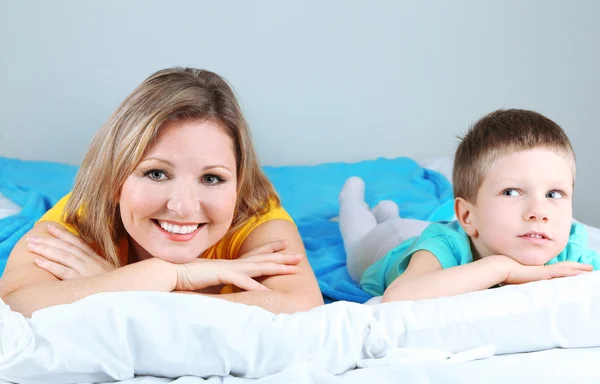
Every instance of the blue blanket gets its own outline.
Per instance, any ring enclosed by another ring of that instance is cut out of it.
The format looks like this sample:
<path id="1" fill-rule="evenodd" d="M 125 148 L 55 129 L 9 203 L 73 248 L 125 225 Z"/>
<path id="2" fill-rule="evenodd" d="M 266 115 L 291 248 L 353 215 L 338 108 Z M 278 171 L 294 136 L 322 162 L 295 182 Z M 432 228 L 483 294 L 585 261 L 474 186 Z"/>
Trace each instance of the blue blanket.
<path id="1" fill-rule="evenodd" d="M 75 175 L 78 167 L 57 163 L 33 161 L 23 161 L 15 159 L 0 157 L 0 193 L 23 208 L 19 214 L 0 219 L 0 277 L 4 269 L 9 253 L 17 242 L 34 224 L 39 218 L 72 188 Z"/>
<path id="2" fill-rule="evenodd" d="M 362 290 L 350 277 L 346 268 L 346 258 L 338 223 L 330 220 L 339 214 L 338 195 L 345 181 L 352 176 L 359 176 L 366 182 L 365 200 L 372 207 L 381 200 L 393 200 L 398 204 L 402 217 L 432 221 L 449 220 L 453 217 L 453 198 L 451 185 L 447 179 L 439 173 L 419 166 L 414 160 L 408 158 L 380 159 L 354 163 L 333 163 L 310 166 L 265 167 L 265 171 L 273 183 L 281 198 L 283 206 L 295 220 L 306 248 L 308 257 L 317 277 L 320 288 L 326 301 L 343 300 L 363 302 L 372 297 Z"/>
<path id="3" fill-rule="evenodd" d="M 345 254 L 338 223 L 330 220 L 339 214 L 338 194 L 345 180 L 351 176 L 360 176 L 366 183 L 366 200 L 371 206 L 384 199 L 394 200 L 399 206 L 402 217 L 422 219 L 431 221 L 448 220 L 453 216 L 451 184 L 441 174 L 421 167 L 413 160 L 406 158 L 370 160 L 354 163 L 333 163 L 309 166 L 264 167 L 266 172 L 280 195 L 283 205 L 295 220 L 306 247 L 309 260 L 317 276 L 322 293 L 327 301 L 344 300 L 363 302 L 370 298 L 349 276 L 345 265 Z M 23 208 L 20 213 L 0 220 L 0 275 L 4 269 L 8 255 L 15 244 L 33 225 L 42 215 L 72 188 L 77 167 L 58 163 L 24 161 L 0 157 L 0 192 Z"/>

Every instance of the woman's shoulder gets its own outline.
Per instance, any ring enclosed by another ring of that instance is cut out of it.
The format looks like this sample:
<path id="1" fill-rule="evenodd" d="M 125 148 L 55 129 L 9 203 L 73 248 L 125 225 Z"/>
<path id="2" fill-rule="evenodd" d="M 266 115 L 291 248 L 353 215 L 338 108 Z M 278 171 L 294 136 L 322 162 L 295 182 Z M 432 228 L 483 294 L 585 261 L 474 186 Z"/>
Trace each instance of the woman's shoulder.
<path id="1" fill-rule="evenodd" d="M 269 209 L 266 213 L 254 217 L 249 220 L 243 225 L 257 226 L 265 222 L 272 220 L 277 220 L 277 219 L 289 221 L 293 223 L 294 222 L 292 218 L 284 208 L 278 203 L 274 201 L 270 201 Z"/>
<path id="2" fill-rule="evenodd" d="M 65 209 L 68 202 L 71 196 L 72 192 L 70 192 L 62 198 L 40 218 L 36 223 L 36 224 L 42 221 L 49 221 L 61 224 L 63 226 L 69 230 L 72 233 L 76 235 L 80 235 L 79 234 L 72 225 L 67 224 L 65 221 Z"/>

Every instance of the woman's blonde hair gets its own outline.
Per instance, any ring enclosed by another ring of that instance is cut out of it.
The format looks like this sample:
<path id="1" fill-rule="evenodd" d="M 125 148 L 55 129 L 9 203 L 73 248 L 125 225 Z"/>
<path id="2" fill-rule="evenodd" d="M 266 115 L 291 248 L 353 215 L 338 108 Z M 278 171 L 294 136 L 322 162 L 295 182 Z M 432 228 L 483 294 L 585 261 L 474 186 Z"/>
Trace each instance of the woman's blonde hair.
<path id="1" fill-rule="evenodd" d="M 125 99 L 102 128 L 95 134 L 77 175 L 73 191 L 65 210 L 65 221 L 75 227 L 85 242 L 95 245 L 96 250 L 115 266 L 121 266 L 117 248 L 117 239 L 125 233 L 119 211 L 118 202 L 122 186 L 154 144 L 161 129 L 167 122 L 180 119 L 209 120 L 220 124 L 233 142 L 237 169 L 237 202 L 229 234 L 253 217 L 266 213 L 272 204 L 279 205 L 279 200 L 273 187 L 259 165 L 252 142 L 250 131 L 233 91 L 224 79 L 210 71 L 178 67 L 158 71 L 145 80 Z"/>

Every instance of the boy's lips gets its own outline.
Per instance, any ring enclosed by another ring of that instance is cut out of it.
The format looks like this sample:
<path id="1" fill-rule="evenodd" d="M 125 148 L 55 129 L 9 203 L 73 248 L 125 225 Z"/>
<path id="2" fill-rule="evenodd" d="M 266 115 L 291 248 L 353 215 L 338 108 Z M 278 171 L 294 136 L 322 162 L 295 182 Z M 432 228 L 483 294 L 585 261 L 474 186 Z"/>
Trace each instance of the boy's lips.
<path id="1" fill-rule="evenodd" d="M 549 236 L 545 233 L 544 232 L 530 231 L 532 232 L 528 232 L 518 237 L 527 237 L 534 238 L 538 239 L 551 240 Z"/>
<path id="2" fill-rule="evenodd" d="M 528 232 L 518 237 L 526 241 L 530 244 L 532 244 L 538 246 L 542 246 L 547 244 L 552 241 L 546 233 L 540 232 Z"/>

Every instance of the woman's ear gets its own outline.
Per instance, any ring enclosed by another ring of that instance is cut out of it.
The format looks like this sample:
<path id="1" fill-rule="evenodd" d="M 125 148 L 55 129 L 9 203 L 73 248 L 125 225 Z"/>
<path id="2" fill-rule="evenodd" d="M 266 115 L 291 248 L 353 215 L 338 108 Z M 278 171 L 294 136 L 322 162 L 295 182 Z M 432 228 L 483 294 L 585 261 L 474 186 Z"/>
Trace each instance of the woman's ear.
<path id="1" fill-rule="evenodd" d="M 455 214 L 461 226 L 466 233 L 471 237 L 477 237 L 478 233 L 475 224 L 475 220 L 474 205 L 465 199 L 460 197 L 455 199 L 454 206 Z"/>

